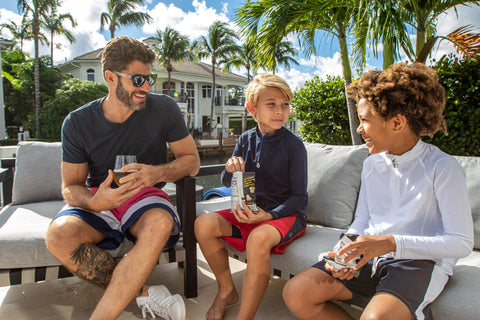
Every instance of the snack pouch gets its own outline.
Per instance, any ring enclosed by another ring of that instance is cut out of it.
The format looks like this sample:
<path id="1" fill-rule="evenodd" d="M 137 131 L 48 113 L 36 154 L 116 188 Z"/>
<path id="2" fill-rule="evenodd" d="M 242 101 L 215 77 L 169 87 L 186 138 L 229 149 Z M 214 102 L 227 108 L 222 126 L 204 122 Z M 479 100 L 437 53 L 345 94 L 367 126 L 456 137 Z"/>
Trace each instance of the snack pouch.
<path id="1" fill-rule="evenodd" d="M 235 211 L 237 203 L 243 211 L 242 201 L 244 201 L 250 210 L 255 213 L 259 211 L 256 205 L 255 188 L 255 172 L 238 172 L 233 173 L 231 184 L 231 209 Z"/>

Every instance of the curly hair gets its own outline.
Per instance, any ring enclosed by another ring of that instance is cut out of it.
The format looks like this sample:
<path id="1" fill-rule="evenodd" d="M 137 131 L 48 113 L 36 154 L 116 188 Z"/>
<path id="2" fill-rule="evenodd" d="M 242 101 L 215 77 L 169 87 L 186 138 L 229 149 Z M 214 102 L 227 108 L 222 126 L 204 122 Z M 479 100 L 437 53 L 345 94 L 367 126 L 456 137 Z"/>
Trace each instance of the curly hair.
<path id="1" fill-rule="evenodd" d="M 404 63 L 397 63 L 382 71 L 369 71 L 358 80 L 349 85 L 346 93 L 358 102 L 362 98 L 366 99 L 371 107 L 371 111 L 385 119 L 389 119 L 399 114 L 405 116 L 412 131 L 419 136 L 426 135 L 433 136 L 439 129 L 448 135 L 443 112 L 446 101 L 444 87 L 440 84 L 436 71 L 420 63 L 408 65 Z"/>
<path id="2" fill-rule="evenodd" d="M 123 36 L 112 39 L 108 42 L 102 54 L 102 69 L 104 76 L 106 70 L 117 71 L 119 72 L 127 68 L 129 64 L 135 61 L 139 61 L 145 64 L 153 64 L 156 58 L 156 54 L 145 44 L 137 40 Z"/>

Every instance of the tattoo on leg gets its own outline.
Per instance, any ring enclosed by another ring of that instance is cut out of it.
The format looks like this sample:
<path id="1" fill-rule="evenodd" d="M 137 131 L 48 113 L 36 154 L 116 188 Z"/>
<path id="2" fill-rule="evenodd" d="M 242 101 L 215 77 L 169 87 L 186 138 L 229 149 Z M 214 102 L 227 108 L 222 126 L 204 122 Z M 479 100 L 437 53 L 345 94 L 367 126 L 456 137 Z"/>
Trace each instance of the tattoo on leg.
<path id="1" fill-rule="evenodd" d="M 80 278 L 103 288 L 107 287 L 111 279 L 116 263 L 112 256 L 105 251 L 90 243 L 82 243 L 77 249 L 72 252 L 71 259 L 76 265 L 77 269 L 72 272 L 75 275 Z"/>

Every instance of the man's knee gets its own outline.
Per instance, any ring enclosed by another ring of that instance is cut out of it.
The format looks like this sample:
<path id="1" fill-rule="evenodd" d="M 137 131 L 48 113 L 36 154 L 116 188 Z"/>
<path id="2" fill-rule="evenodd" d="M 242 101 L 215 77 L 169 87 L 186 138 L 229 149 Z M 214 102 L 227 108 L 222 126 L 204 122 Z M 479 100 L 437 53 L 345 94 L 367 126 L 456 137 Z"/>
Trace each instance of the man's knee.
<path id="1" fill-rule="evenodd" d="M 171 214 L 165 210 L 156 208 L 155 210 L 149 210 L 144 214 L 134 223 L 130 229 L 130 233 L 137 238 L 137 242 L 142 239 L 146 239 L 150 241 L 157 237 L 166 239 L 171 233 L 174 226 L 174 220 Z"/>

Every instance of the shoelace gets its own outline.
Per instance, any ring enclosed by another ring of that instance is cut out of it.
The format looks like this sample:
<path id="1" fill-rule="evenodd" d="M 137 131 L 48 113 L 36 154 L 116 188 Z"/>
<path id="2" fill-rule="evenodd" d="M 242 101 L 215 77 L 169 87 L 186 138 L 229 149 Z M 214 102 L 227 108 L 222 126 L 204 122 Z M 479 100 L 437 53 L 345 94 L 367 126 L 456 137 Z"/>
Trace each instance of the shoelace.
<path id="1" fill-rule="evenodd" d="M 155 296 L 149 296 L 146 303 L 142 307 L 142 317 L 146 319 L 147 311 L 151 314 L 152 318 L 156 318 L 155 315 L 156 314 L 168 320 L 172 319 L 171 318 L 168 313 L 169 307 L 178 301 L 172 296 L 165 298 L 161 301 L 157 300 Z"/>

